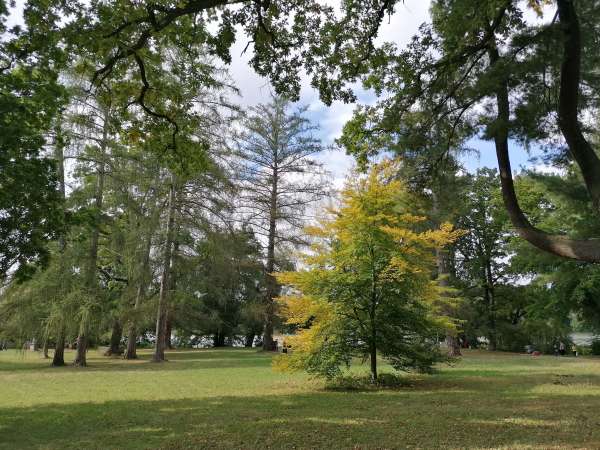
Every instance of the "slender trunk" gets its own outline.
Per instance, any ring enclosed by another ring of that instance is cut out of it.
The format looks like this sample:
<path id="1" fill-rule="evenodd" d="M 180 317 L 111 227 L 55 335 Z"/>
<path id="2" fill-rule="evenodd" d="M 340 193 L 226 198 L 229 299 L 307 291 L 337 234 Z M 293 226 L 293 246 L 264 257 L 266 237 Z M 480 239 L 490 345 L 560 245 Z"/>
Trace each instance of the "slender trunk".
<path id="1" fill-rule="evenodd" d="M 277 294 L 277 282 L 273 275 L 275 267 L 275 243 L 276 235 L 277 213 L 278 207 L 277 203 L 278 191 L 278 170 L 275 164 L 272 181 L 269 216 L 269 228 L 267 248 L 266 275 L 266 292 L 265 319 L 263 335 L 263 350 L 268 351 L 273 351 L 277 349 L 273 339 L 275 308 L 274 299 Z M 277 161 L 277 152 L 275 152 L 275 161 Z"/>
<path id="2" fill-rule="evenodd" d="M 179 250 L 179 242 L 175 239 L 174 239 L 172 256 L 171 259 L 170 283 L 169 281 L 170 288 L 170 292 L 175 292 L 177 287 L 176 266 L 177 268 L 177 258 Z M 169 306 L 167 309 L 167 317 L 165 337 L 165 348 L 169 350 L 173 348 L 172 341 L 172 336 L 173 312 Z"/>
<path id="3" fill-rule="evenodd" d="M 225 334 L 221 331 L 223 330 L 219 330 L 214 334 L 213 339 L 213 346 L 216 347 L 224 347 L 225 345 Z"/>
<path id="4" fill-rule="evenodd" d="M 378 378 L 377 367 L 377 338 L 375 318 L 375 312 L 376 306 L 374 302 L 371 307 L 370 315 L 371 325 L 371 341 L 369 345 L 370 363 L 370 375 L 371 383 L 376 383 Z"/>
<path id="5" fill-rule="evenodd" d="M 370 374 L 371 382 L 373 383 L 377 382 L 378 377 L 377 370 L 377 355 L 376 346 L 373 342 L 370 347 Z"/>
<path id="6" fill-rule="evenodd" d="M 449 287 L 449 273 L 447 261 L 447 252 L 442 249 L 436 249 L 435 253 L 436 259 L 436 265 L 438 281 L 439 286 L 444 287 Z M 461 355 L 460 343 L 458 339 L 456 330 L 447 330 L 445 338 L 448 356 L 456 357 Z M 434 217 L 438 216 L 440 212 L 440 207 L 438 197 L 434 190 L 432 198 L 433 198 L 433 211 Z M 447 316 L 451 317 L 454 312 L 450 306 L 446 305 L 443 312 Z"/>
<path id="7" fill-rule="evenodd" d="M 127 344 L 127 349 L 125 355 L 125 359 L 137 359 L 137 351 L 136 347 L 137 335 L 137 327 L 136 314 L 139 307 L 145 294 L 145 290 L 148 276 L 150 259 L 150 255 L 152 240 L 152 233 L 149 232 L 148 234 L 144 251 L 141 272 L 138 283 L 134 305 L 134 316 L 129 324 Z"/>
<path id="8" fill-rule="evenodd" d="M 168 307 L 167 303 L 168 299 L 169 280 L 171 269 L 173 238 L 173 233 L 175 218 L 175 205 L 176 195 L 175 176 L 172 174 L 169 196 L 169 201 L 167 218 L 166 239 L 162 263 L 163 265 L 161 278 L 157 316 L 156 327 L 156 337 L 154 353 L 152 359 L 155 363 L 165 361 L 164 350 L 165 352 L 165 345 L 166 327 Z"/>
<path id="9" fill-rule="evenodd" d="M 169 350 L 173 348 L 172 343 L 171 334 L 172 336 L 172 324 L 171 320 L 170 315 L 168 312 L 167 315 L 166 329 L 165 336 L 165 348 Z"/>
<path id="10" fill-rule="evenodd" d="M 251 348 L 253 344 L 255 336 L 254 332 L 246 334 L 245 338 L 244 345 L 246 348 Z"/>
<path id="11" fill-rule="evenodd" d="M 93 226 L 92 231 L 88 267 L 86 277 L 86 286 L 88 290 L 88 295 L 95 295 L 96 287 L 96 279 L 98 252 L 100 221 L 102 212 L 105 175 L 105 158 L 108 142 L 109 120 L 109 109 L 107 106 L 104 111 L 103 132 L 102 140 L 100 146 L 100 159 L 97 171 L 97 181 L 94 204 L 95 209 Z M 88 344 L 87 331 L 88 323 L 81 323 L 79 335 L 77 339 L 77 349 L 74 364 L 83 367 L 87 366 L 87 361 L 86 356 Z"/>
<path id="12" fill-rule="evenodd" d="M 49 359 L 48 348 L 48 339 L 46 339 L 44 340 L 43 349 L 42 351 L 44 359 Z"/>
<path id="13" fill-rule="evenodd" d="M 110 341 L 110 345 L 109 349 L 105 352 L 105 356 L 111 356 L 118 355 L 122 354 L 122 350 L 120 345 L 123 333 L 123 330 L 120 322 L 118 319 L 114 319 L 112 328 Z"/>
<path id="14" fill-rule="evenodd" d="M 486 263 L 485 273 L 486 275 L 485 295 L 487 303 L 488 309 L 489 333 L 489 350 L 495 351 L 497 348 L 497 336 L 495 310 L 495 299 L 494 284 L 491 265 L 489 259 Z"/>
<path id="15" fill-rule="evenodd" d="M 58 367 L 65 365 L 64 357 L 65 343 L 65 333 L 64 326 L 62 326 L 57 337 L 56 342 L 55 349 L 53 357 L 52 366 Z"/>
<path id="16" fill-rule="evenodd" d="M 57 164 L 57 172 L 58 184 L 62 206 L 63 221 L 65 219 L 64 210 L 66 198 L 64 160 L 64 142 L 62 139 L 62 134 L 59 126 L 56 130 L 55 157 Z M 58 327 L 55 346 L 55 350 L 53 355 L 52 366 L 57 367 L 64 366 L 65 335 L 66 331 L 63 316 Z M 59 291 L 62 295 L 64 291 L 65 260 L 64 255 L 66 248 L 66 243 L 65 232 L 62 230 L 58 238 L 59 264 Z"/>

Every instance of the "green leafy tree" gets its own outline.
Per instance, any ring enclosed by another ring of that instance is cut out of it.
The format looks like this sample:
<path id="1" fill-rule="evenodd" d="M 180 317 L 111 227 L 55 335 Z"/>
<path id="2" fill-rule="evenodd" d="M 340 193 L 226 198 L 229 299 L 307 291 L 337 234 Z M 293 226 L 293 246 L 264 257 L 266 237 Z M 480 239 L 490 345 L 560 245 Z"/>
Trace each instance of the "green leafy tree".
<path id="1" fill-rule="evenodd" d="M 599 34 L 597 1 L 556 0 L 547 4 L 556 6 L 555 19 L 531 26 L 524 18 L 527 9 L 541 10 L 539 1 L 487 0 L 481 3 L 464 0 L 432 2 L 430 24 L 424 24 L 409 45 L 401 50 L 389 43 L 380 47 L 377 58 L 370 59 L 368 74 L 363 77 L 364 84 L 382 97 L 375 106 L 359 108 L 348 129 L 351 152 L 363 158 L 398 145 L 408 151 L 410 146 L 403 146 L 406 136 L 413 136 L 412 140 L 428 136 L 438 127 L 450 127 L 455 133 L 443 135 L 463 139 L 471 135 L 493 141 L 496 149 L 503 200 L 513 227 L 520 236 L 540 249 L 556 255 L 581 261 L 596 262 L 600 261 L 600 247 L 596 239 L 581 239 L 565 236 L 560 228 L 551 230 L 536 228 L 525 213 L 516 194 L 508 148 L 515 142 L 544 147 L 552 153 L 554 161 L 569 160 L 577 166 L 589 200 L 597 213 L 600 196 L 600 162 L 586 126 L 584 112 L 597 115 L 599 83 L 596 75 L 599 61 L 596 49 Z"/>
<path id="2" fill-rule="evenodd" d="M 431 370 L 433 364 L 442 359 L 438 346 L 437 335 L 454 324 L 446 317 L 441 315 L 435 306 L 444 301 L 439 287 L 432 277 L 435 250 L 452 242 L 459 234 L 448 223 L 435 230 L 426 230 L 424 217 L 416 215 L 411 206 L 411 199 L 403 183 L 396 178 L 398 165 L 388 161 L 374 167 L 367 176 L 349 183 L 343 192 L 340 209 L 331 211 L 331 218 L 308 230 L 316 240 L 311 252 L 304 257 L 305 270 L 278 274 L 279 281 L 291 287 L 292 291 L 281 298 L 290 324 L 298 326 L 298 333 L 289 339 L 291 354 L 280 358 L 277 363 L 281 368 L 300 369 L 329 377 L 339 375 L 341 365 L 349 365 L 354 355 L 370 359 L 371 380 L 375 382 L 378 376 L 377 363 L 378 352 L 398 370 Z"/>

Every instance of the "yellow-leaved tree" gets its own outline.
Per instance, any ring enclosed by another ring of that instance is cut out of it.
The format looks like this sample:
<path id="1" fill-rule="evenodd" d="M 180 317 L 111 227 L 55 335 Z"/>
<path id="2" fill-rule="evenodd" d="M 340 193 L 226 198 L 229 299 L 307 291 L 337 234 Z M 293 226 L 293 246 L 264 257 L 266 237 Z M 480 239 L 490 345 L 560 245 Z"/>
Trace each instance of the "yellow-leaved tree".
<path id="1" fill-rule="evenodd" d="M 292 350 L 275 359 L 275 367 L 284 370 L 303 370 L 330 378 L 340 375 L 343 367 L 348 367 L 353 357 L 361 357 L 370 359 L 371 381 L 377 381 L 377 354 L 386 359 L 395 369 L 429 371 L 436 362 L 444 359 L 438 348 L 437 337 L 454 325 L 451 319 L 438 312 L 446 297 L 432 276 L 436 250 L 454 241 L 461 233 L 447 223 L 433 230 L 427 228 L 426 218 L 415 214 L 414 202 L 404 185 L 396 176 L 400 162 L 388 159 L 372 168 L 367 176 L 356 176 L 342 192 L 341 206 L 307 231 L 314 238 L 312 248 L 303 256 L 304 270 L 276 274 L 279 281 L 288 287 L 289 294 L 278 299 L 288 324 L 296 326 L 298 332 L 287 340 Z"/>

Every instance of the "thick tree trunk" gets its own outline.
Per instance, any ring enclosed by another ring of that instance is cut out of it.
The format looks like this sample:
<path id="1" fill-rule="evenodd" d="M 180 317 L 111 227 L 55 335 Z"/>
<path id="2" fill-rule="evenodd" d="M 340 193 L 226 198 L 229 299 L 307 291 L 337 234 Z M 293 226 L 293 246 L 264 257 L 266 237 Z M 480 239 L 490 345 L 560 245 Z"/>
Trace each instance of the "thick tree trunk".
<path id="1" fill-rule="evenodd" d="M 255 336 L 254 332 L 246 334 L 245 338 L 244 345 L 246 348 L 251 348 L 253 344 Z"/>
<path id="2" fill-rule="evenodd" d="M 122 353 L 121 345 L 120 345 L 123 333 L 123 330 L 120 322 L 117 318 L 113 322 L 112 332 L 111 333 L 110 344 L 109 349 L 105 352 L 105 356 L 121 355 Z"/>
<path id="3" fill-rule="evenodd" d="M 63 327 L 60 331 L 58 336 L 57 336 L 54 354 L 53 357 L 52 366 L 59 367 L 65 365 L 64 357 L 65 341 L 65 332 Z"/>
<path id="4" fill-rule="evenodd" d="M 600 262 L 600 239 L 582 240 L 571 239 L 562 235 L 552 235 L 533 226 L 522 211 L 515 191 L 510 160 L 508 143 L 510 112 L 508 89 L 508 77 L 498 82 L 496 89 L 497 118 L 493 126 L 493 133 L 500 175 L 503 200 L 510 219 L 515 230 L 521 237 L 539 249 L 562 257 L 589 262 Z M 596 207 L 600 209 L 600 165 L 581 132 L 578 120 L 578 103 L 581 39 L 575 8 L 570 0 L 558 0 L 559 15 L 565 38 L 563 62 L 561 70 L 561 77 L 559 101 L 559 126 L 569 146 L 570 151 L 582 171 L 587 189 Z M 500 62 L 500 56 L 495 42 L 492 41 L 488 53 L 492 67 Z"/>
<path id="5" fill-rule="evenodd" d="M 175 176 L 172 175 L 169 196 L 169 201 L 167 219 L 166 239 L 162 262 L 163 265 L 161 278 L 157 316 L 156 327 L 156 339 L 154 352 L 152 361 L 157 362 L 162 362 L 166 360 L 164 355 L 166 340 L 166 330 L 168 307 L 168 300 L 169 280 L 171 271 L 171 267 L 173 240 L 173 233 L 175 220 L 176 184 Z"/>
<path id="6" fill-rule="evenodd" d="M 276 346 L 273 339 L 275 312 L 274 298 L 277 294 L 277 282 L 273 274 L 275 267 L 275 245 L 278 204 L 277 206 L 278 190 L 278 175 L 277 166 L 274 167 L 273 174 L 271 192 L 269 216 L 269 227 L 267 247 L 266 276 L 266 290 L 265 319 L 263 335 L 263 350 L 268 351 L 276 351 Z M 275 162 L 278 156 L 275 154 Z"/>
<path id="7" fill-rule="evenodd" d="M 81 367 L 87 367 L 87 357 L 86 359 L 87 352 L 87 348 L 88 344 L 87 337 L 84 333 L 80 333 L 77 339 L 77 343 L 76 354 L 75 359 L 73 365 Z"/>

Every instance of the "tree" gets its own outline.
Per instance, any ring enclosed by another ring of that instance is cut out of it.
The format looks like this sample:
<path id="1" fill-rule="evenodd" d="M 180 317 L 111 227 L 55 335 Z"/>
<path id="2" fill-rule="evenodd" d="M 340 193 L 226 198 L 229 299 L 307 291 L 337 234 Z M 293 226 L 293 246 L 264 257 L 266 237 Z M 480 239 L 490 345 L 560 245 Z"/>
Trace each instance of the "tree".
<path id="1" fill-rule="evenodd" d="M 466 175 L 466 187 L 464 185 L 462 210 L 457 217 L 456 226 L 466 232 L 454 244 L 455 276 L 461 281 L 467 297 L 475 304 L 478 315 L 477 321 L 484 324 L 481 328 L 488 340 L 490 350 L 497 350 L 497 325 L 501 285 L 509 282 L 509 245 L 511 234 L 507 231 L 508 219 L 501 203 L 500 187 L 496 170 L 481 169 L 474 175 Z"/>
<path id="2" fill-rule="evenodd" d="M 599 63 L 595 47 L 600 33 L 596 1 L 557 0 L 555 20 L 534 26 L 524 20 L 524 8 L 532 7 L 539 11 L 541 1 L 524 2 L 492 0 L 474 3 L 467 0 L 435 1 L 431 8 L 432 23 L 424 25 L 408 47 L 400 51 L 392 45 L 384 45 L 380 50 L 380 57 L 371 60 L 369 75 L 364 77 L 365 85 L 386 96 L 376 105 L 357 110 L 354 122 L 364 143 L 354 149 L 357 154 L 372 154 L 388 148 L 380 146 L 383 136 L 401 144 L 403 135 L 424 136 L 440 124 L 451 123 L 459 136 L 477 135 L 494 141 L 505 208 L 516 232 L 538 248 L 562 257 L 591 262 L 600 261 L 600 244 L 594 239 L 581 240 L 534 227 L 521 207 L 515 191 L 509 154 L 511 138 L 527 145 L 540 145 L 551 151 L 557 159 L 568 159 L 578 166 L 590 201 L 598 211 L 600 194 L 600 163 L 585 127 L 584 111 L 594 114 L 598 111 L 598 81 L 595 75 Z M 420 120 L 412 120 L 417 112 Z"/>
<path id="3" fill-rule="evenodd" d="M 262 260 L 262 247 L 247 226 L 240 229 L 218 229 L 206 230 L 203 237 L 195 243 L 197 253 L 187 260 L 185 266 L 180 269 L 181 286 L 178 293 L 179 299 L 175 312 L 179 328 L 187 334 L 198 336 L 211 336 L 215 347 L 233 344 L 239 334 L 243 334 L 247 341 L 252 344 L 256 333 L 262 330 L 262 320 L 258 322 L 259 328 L 254 328 L 249 320 L 244 317 L 255 306 L 263 306 L 264 280 L 264 266 Z"/>
<path id="4" fill-rule="evenodd" d="M 0 1 L 0 33 L 2 37 L 0 44 L 0 282 L 4 282 L 9 274 L 23 280 L 31 275 L 37 267 L 46 265 L 49 261 L 48 242 L 58 236 L 63 229 L 61 196 L 58 191 L 56 166 L 51 155 L 44 148 L 53 129 L 56 117 L 67 100 L 66 92 L 58 82 L 56 67 L 61 61 L 61 51 L 51 49 L 52 36 L 45 41 L 33 41 L 18 27 L 7 30 L 4 20 L 9 11 L 4 1 Z M 36 17 L 32 15 L 25 21 L 30 25 L 37 25 Z M 41 23 L 39 28 L 49 31 Z"/>
<path id="5" fill-rule="evenodd" d="M 449 244 L 460 235 L 448 223 L 435 230 L 427 230 L 424 217 L 415 214 L 411 199 L 403 183 L 396 178 L 398 167 L 394 162 L 387 161 L 374 167 L 367 176 L 350 182 L 342 193 L 341 207 L 331 212 L 331 218 L 322 220 L 320 225 L 309 229 L 316 241 L 310 253 L 304 256 L 305 270 L 278 274 L 279 281 L 293 289 L 291 293 L 282 297 L 289 323 L 298 326 L 298 334 L 290 338 L 291 355 L 280 358 L 279 365 L 285 368 L 305 370 L 330 377 L 339 374 L 341 364 L 349 365 L 352 357 L 359 356 L 370 360 L 371 381 L 375 382 L 378 376 L 377 363 L 378 352 L 398 370 L 430 370 L 433 363 L 442 359 L 438 349 L 437 334 L 453 324 L 444 317 L 436 314 L 434 304 L 443 300 L 438 286 L 431 276 L 435 261 L 435 250 Z"/>
<path id="6" fill-rule="evenodd" d="M 243 122 L 243 129 L 236 139 L 236 155 L 241 161 L 241 185 L 242 193 L 239 204 L 241 213 L 257 234 L 266 239 L 266 283 L 263 346 L 264 350 L 274 350 L 273 331 L 275 316 L 275 305 L 273 300 L 278 294 L 278 286 L 272 273 L 280 267 L 281 261 L 277 261 L 276 248 L 281 249 L 288 243 L 296 245 L 302 243 L 298 231 L 304 224 L 304 213 L 307 207 L 323 198 L 327 193 L 322 166 L 314 159 L 315 155 L 323 150 L 320 141 L 312 135 L 316 128 L 303 116 L 305 108 L 290 112 L 291 104 L 285 97 L 273 97 L 272 102 L 252 108 L 251 113 Z"/>

